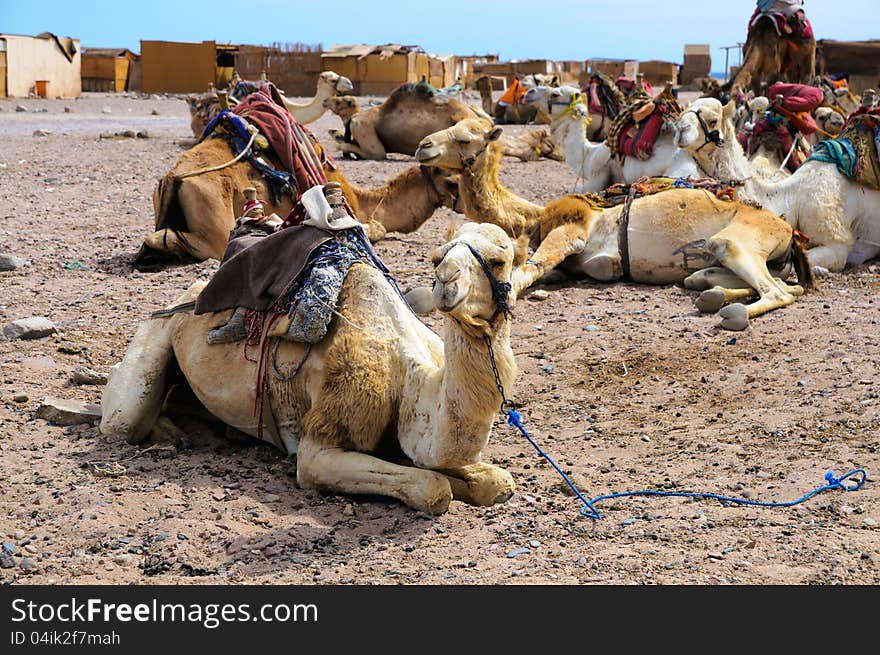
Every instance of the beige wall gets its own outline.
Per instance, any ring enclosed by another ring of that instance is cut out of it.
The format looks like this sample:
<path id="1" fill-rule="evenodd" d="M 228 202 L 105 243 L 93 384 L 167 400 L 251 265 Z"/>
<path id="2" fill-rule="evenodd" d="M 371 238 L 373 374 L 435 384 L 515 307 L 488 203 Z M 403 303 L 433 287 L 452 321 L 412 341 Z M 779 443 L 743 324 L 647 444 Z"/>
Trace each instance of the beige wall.
<path id="1" fill-rule="evenodd" d="M 141 41 L 142 90 L 147 93 L 204 93 L 210 85 L 217 83 L 216 44 L 212 40 L 199 43 L 148 41 Z"/>
<path id="2" fill-rule="evenodd" d="M 35 80 L 49 80 L 48 97 L 78 97 L 81 93 L 81 67 L 80 40 L 73 41 L 77 51 L 72 61 L 68 61 L 54 40 L 12 35 L 0 35 L 6 41 L 7 61 L 7 95 L 11 97 L 26 97 L 33 91 Z"/>

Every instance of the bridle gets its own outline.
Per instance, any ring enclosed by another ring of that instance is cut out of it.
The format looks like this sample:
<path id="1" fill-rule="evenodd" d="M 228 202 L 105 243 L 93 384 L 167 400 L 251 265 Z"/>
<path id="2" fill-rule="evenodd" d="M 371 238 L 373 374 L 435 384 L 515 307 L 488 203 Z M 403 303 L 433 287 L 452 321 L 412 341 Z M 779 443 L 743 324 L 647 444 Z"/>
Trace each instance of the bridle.
<path id="1" fill-rule="evenodd" d="M 704 143 L 695 151 L 698 152 L 710 143 L 712 143 L 717 147 L 722 147 L 723 139 L 718 129 L 713 130 L 709 130 L 708 126 L 702 116 L 699 109 L 695 110 L 692 109 L 684 111 L 682 115 L 686 113 L 694 113 L 697 117 L 700 126 L 704 135 Z"/>
<path id="2" fill-rule="evenodd" d="M 455 246 L 461 244 L 465 245 L 469 250 L 480 266 L 489 282 L 492 289 L 492 298 L 495 306 L 495 310 L 487 322 L 491 328 L 499 314 L 509 317 L 511 313 L 510 300 L 509 298 L 512 287 L 511 283 L 499 280 L 492 272 L 490 267 L 483 257 L 471 244 L 463 240 L 451 242 L 446 252 L 447 253 Z"/>

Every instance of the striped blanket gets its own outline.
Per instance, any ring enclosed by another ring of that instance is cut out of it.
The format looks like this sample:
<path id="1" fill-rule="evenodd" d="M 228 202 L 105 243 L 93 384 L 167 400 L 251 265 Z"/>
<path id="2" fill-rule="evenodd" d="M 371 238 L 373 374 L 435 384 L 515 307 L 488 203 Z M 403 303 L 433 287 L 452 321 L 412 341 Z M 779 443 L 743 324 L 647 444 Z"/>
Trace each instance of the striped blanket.
<path id="1" fill-rule="evenodd" d="M 853 113 L 849 118 L 844 129 L 836 139 L 819 142 L 814 146 L 810 160 L 814 160 L 833 163 L 842 174 L 870 189 L 880 190 L 880 109 L 867 110 L 863 108 Z"/>

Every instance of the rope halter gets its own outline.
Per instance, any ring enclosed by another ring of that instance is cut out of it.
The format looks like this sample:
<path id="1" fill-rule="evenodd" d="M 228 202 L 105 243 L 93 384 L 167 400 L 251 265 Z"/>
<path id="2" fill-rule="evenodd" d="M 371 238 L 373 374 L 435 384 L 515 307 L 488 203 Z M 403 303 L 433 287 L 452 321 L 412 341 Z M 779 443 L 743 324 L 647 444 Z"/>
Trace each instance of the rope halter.
<path id="1" fill-rule="evenodd" d="M 698 152 L 703 148 L 710 143 L 712 143 L 717 147 L 721 147 L 723 143 L 723 138 L 718 129 L 713 130 L 709 130 L 708 126 L 702 116 L 699 109 L 690 109 L 685 111 L 682 115 L 686 113 L 692 113 L 696 115 L 700 126 L 704 135 L 704 143 L 695 151 Z"/>

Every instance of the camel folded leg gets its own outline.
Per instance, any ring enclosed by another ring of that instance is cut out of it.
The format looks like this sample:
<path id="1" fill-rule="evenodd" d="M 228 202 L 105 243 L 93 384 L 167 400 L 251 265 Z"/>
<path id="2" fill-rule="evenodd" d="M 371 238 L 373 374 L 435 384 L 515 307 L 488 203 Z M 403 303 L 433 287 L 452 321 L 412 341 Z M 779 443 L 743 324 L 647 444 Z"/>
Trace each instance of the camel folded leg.
<path id="1" fill-rule="evenodd" d="M 376 160 L 385 160 L 387 152 L 382 142 L 379 138 L 372 126 L 365 126 L 361 124 L 354 118 L 351 123 L 351 135 L 350 142 L 338 144 L 343 153 L 354 154 L 363 159 Z"/>
<path id="2" fill-rule="evenodd" d="M 212 258 L 221 259 L 227 243 L 219 244 L 215 243 L 195 233 L 189 232 L 177 232 L 166 228 L 152 233 L 145 238 L 144 243 L 150 248 L 157 251 L 183 256 L 189 255 L 201 261 Z"/>
<path id="3" fill-rule="evenodd" d="M 499 467 L 486 463 L 480 462 L 454 469 L 444 469 L 440 471 L 446 476 L 451 485 L 454 499 L 473 505 L 486 506 L 502 503 L 509 499 L 515 490 L 515 484 L 510 473 Z"/>
<path id="4" fill-rule="evenodd" d="M 838 243 L 820 246 L 809 249 L 807 253 L 815 274 L 821 276 L 826 275 L 830 272 L 841 272 L 844 268 L 846 264 L 849 251 L 849 247 L 845 244 Z"/>
<path id="5" fill-rule="evenodd" d="M 539 279 L 546 273 L 554 268 L 569 256 L 583 252 L 586 246 L 587 235 L 587 228 L 580 224 L 574 223 L 560 226 L 552 230 L 543 240 L 531 259 L 516 268 L 513 273 L 512 278 L 513 291 L 517 296 Z"/>
<path id="6" fill-rule="evenodd" d="M 414 509 L 432 514 L 444 514 L 453 496 L 452 488 L 448 479 L 438 472 L 390 463 L 367 454 L 320 445 L 312 439 L 303 439 L 300 443 L 297 458 L 297 479 L 300 487 L 325 490 L 345 494 L 373 494 L 396 498 Z"/>

